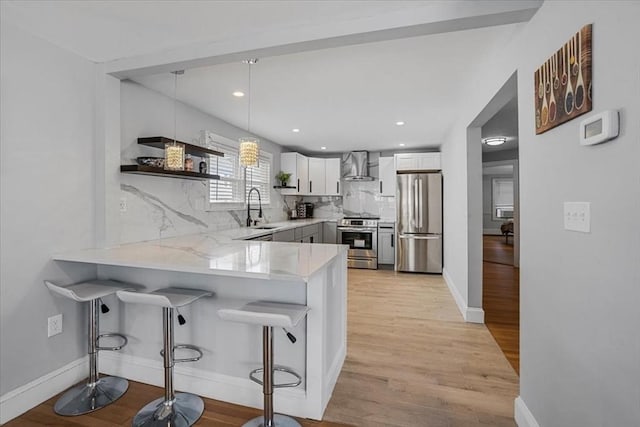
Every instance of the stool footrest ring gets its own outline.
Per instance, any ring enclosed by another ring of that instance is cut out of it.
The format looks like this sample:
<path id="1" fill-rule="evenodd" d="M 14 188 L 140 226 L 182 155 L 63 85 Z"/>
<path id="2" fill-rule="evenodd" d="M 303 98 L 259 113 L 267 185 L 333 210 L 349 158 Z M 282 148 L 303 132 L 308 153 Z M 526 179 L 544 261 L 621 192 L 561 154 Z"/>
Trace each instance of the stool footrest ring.
<path id="1" fill-rule="evenodd" d="M 199 361 L 203 356 L 202 350 L 198 347 L 193 345 L 185 344 L 175 345 L 173 348 L 174 352 L 177 349 L 185 349 L 193 351 L 199 354 L 198 355 L 190 358 L 186 358 L 174 359 L 173 362 L 176 363 L 192 362 Z M 164 350 L 160 350 L 160 355 L 164 358 Z"/>
<path id="2" fill-rule="evenodd" d="M 295 387 L 299 386 L 302 382 L 301 376 L 289 368 L 281 366 L 274 366 L 273 371 L 288 373 L 296 378 L 296 382 L 273 384 L 273 388 L 280 388 Z M 250 372 L 249 377 L 251 380 L 260 385 L 263 385 L 263 381 L 255 376 L 256 373 L 264 372 L 264 368 L 257 368 Z"/>
<path id="3" fill-rule="evenodd" d="M 106 333 L 98 336 L 96 341 L 97 347 L 96 345 L 97 350 L 116 351 L 120 350 L 128 344 L 128 338 L 122 334 L 116 333 Z M 115 337 L 119 338 L 123 341 L 120 345 L 108 347 L 100 346 L 98 341 L 103 337 L 107 338 L 108 337 Z"/>

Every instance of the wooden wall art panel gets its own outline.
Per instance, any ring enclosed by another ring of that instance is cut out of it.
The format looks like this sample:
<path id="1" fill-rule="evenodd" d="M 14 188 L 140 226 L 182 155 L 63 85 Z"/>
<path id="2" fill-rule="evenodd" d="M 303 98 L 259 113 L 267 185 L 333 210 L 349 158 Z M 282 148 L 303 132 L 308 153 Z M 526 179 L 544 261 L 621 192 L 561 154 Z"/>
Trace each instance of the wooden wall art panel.
<path id="1" fill-rule="evenodd" d="M 535 118 L 536 134 L 540 134 L 561 124 L 592 110 L 592 24 L 583 27 L 563 46 L 540 67 L 536 70 L 534 78 Z"/>

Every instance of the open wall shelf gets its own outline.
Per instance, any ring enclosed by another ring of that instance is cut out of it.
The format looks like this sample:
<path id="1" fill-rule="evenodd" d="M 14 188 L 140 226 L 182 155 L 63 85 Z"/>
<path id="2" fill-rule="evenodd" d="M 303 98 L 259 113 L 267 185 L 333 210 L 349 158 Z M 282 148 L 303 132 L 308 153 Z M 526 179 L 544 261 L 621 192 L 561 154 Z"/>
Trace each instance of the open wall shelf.
<path id="1" fill-rule="evenodd" d="M 219 175 L 208 174 L 191 171 L 180 171 L 166 170 L 162 168 L 158 168 L 154 167 L 137 165 L 121 165 L 120 169 L 122 173 L 129 173 L 136 174 L 157 176 L 178 178 L 200 180 L 218 180 L 220 179 Z"/>

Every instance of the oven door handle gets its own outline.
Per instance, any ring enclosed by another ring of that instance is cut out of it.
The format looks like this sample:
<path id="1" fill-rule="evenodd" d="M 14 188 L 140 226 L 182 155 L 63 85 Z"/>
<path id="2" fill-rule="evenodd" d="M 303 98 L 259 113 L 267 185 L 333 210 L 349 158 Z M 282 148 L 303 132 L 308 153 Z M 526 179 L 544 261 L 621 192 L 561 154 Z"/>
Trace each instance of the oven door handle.
<path id="1" fill-rule="evenodd" d="M 338 232 L 339 231 L 354 232 L 377 232 L 377 228 L 355 228 L 341 227 L 337 227 Z"/>

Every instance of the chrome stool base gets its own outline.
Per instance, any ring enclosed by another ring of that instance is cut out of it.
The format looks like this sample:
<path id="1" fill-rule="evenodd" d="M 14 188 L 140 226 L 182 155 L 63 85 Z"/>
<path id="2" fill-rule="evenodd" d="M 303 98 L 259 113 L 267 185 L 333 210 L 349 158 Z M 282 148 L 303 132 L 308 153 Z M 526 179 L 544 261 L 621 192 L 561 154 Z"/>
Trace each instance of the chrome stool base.
<path id="1" fill-rule="evenodd" d="M 145 406 L 134 417 L 132 425 L 136 427 L 187 427 L 192 425 L 203 415 L 204 403 L 200 397 L 189 393 L 177 393 L 172 401 L 166 401 L 164 397 L 156 399 Z"/>
<path id="2" fill-rule="evenodd" d="M 301 424 L 293 418 L 285 415 L 279 414 L 274 414 L 272 427 L 301 427 Z M 242 427 L 264 427 L 264 416 L 260 416 L 246 422 Z"/>
<path id="3" fill-rule="evenodd" d="M 89 413 L 102 408 L 112 403 L 118 399 L 127 391 L 129 383 L 126 379 L 118 377 L 101 377 L 95 384 L 80 384 L 70 389 L 59 398 L 54 407 L 55 413 L 64 416 L 74 416 Z"/>

